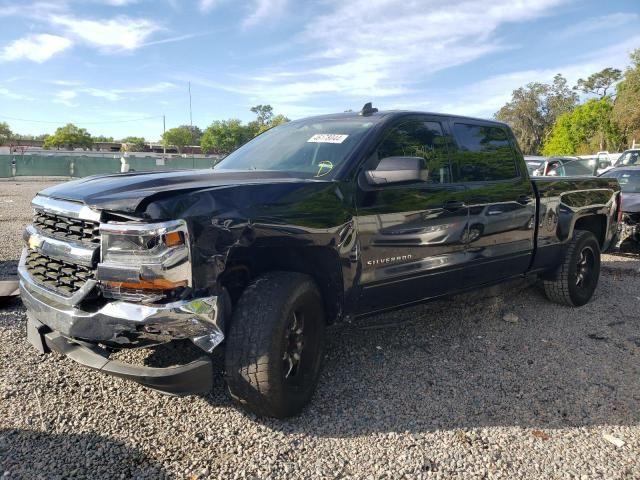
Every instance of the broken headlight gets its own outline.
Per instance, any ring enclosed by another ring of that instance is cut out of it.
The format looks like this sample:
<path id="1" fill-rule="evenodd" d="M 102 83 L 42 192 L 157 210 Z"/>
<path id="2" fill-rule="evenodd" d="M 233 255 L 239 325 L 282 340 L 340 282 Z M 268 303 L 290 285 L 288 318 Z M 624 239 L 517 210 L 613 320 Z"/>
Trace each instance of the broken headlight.
<path id="1" fill-rule="evenodd" d="M 179 292 L 191 286 L 191 267 L 188 230 L 183 220 L 169 222 L 146 224 L 118 223 L 105 223 L 100 225 L 101 243 L 101 261 L 98 265 L 97 274 L 103 293 L 106 297 L 150 302 L 176 296 Z"/>

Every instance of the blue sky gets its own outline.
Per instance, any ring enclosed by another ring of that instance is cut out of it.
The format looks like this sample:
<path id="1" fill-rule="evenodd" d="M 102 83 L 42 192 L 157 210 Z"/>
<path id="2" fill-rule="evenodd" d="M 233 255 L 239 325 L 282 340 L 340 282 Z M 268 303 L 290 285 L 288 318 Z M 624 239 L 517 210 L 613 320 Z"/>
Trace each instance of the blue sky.
<path id="1" fill-rule="evenodd" d="M 637 0 L 482 0 L 302 0 L 55 0 L 39 2 L 0 0 L 0 121 L 7 121 L 16 133 L 48 133 L 70 121 L 88 129 L 92 134 L 114 136 L 139 135 L 155 141 L 162 134 L 162 114 L 166 115 L 167 128 L 189 123 L 187 82 L 191 82 L 194 124 L 204 128 L 215 119 L 236 118 L 250 120 L 250 106 L 267 103 L 291 118 L 360 108 L 367 100 L 384 109 L 415 109 L 489 117 L 509 99 L 512 90 L 531 81 L 549 81 L 561 71 L 571 82 L 608 66 L 623 68 L 628 62 L 628 52 L 640 46 L 640 5 Z"/>

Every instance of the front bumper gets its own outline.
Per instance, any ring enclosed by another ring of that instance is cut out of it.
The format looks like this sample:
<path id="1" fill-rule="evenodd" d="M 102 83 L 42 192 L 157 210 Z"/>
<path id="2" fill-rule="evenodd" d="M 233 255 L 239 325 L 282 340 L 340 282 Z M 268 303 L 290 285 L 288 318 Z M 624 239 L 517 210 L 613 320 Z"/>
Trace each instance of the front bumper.
<path id="1" fill-rule="evenodd" d="M 111 302 L 96 310 L 89 312 L 76 307 L 57 303 L 30 280 L 28 272 L 19 269 L 21 299 L 28 310 L 27 337 L 30 343 L 43 353 L 54 351 L 63 354 L 82 365 L 110 375 L 131 380 L 153 389 L 172 394 L 206 393 L 212 388 L 213 369 L 210 356 L 205 355 L 191 363 L 174 367 L 156 368 L 132 365 L 109 359 L 110 351 L 97 344 L 103 344 L 110 347 L 136 347 L 153 345 L 179 339 L 189 339 L 206 352 L 210 352 L 224 340 L 221 297 L 208 297 L 153 306 L 121 302 Z"/>
<path id="2" fill-rule="evenodd" d="M 84 366 L 107 374 L 136 382 L 150 388 L 166 393 L 178 395 L 185 394 L 206 393 L 211 390 L 213 381 L 213 370 L 211 358 L 204 355 L 200 358 L 185 365 L 163 368 L 159 368 L 131 365 L 115 360 L 109 359 L 109 352 L 105 349 L 94 345 L 68 339 L 36 320 L 28 312 L 27 333 L 27 340 L 42 353 L 47 353 L 55 351 L 68 357 Z"/>
<path id="3" fill-rule="evenodd" d="M 86 311 L 76 307 L 57 303 L 29 278 L 29 274 L 23 269 L 19 269 L 21 298 L 31 316 L 35 319 L 63 336 L 122 348 L 154 345 L 178 339 L 190 339 L 198 346 L 207 352 L 211 351 L 224 340 L 224 329 L 222 323 L 222 302 L 220 297 L 206 297 L 157 305 L 146 305 L 117 301 L 110 302 L 95 311 Z"/>

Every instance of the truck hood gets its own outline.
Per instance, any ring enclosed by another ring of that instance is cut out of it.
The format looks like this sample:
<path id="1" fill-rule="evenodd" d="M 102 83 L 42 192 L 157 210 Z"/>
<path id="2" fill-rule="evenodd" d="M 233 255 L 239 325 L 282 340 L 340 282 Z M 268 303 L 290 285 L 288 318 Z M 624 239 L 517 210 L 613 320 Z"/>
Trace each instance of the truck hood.
<path id="1" fill-rule="evenodd" d="M 262 171 L 218 171 L 211 169 L 199 170 L 150 172 L 139 172 L 88 177 L 68 182 L 45 189 L 38 194 L 59 199 L 81 202 L 95 209 L 134 213 L 142 203 L 157 195 L 175 191 L 197 190 L 241 185 L 290 182 L 313 181 L 302 179 L 288 172 Z"/>

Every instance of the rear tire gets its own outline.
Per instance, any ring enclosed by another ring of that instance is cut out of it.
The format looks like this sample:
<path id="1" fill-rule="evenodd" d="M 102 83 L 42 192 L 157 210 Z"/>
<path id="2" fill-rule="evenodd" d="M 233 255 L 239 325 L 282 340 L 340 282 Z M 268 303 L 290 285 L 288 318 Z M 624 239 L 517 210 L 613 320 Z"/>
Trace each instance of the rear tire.
<path id="1" fill-rule="evenodd" d="M 586 304 L 592 297 L 598 283 L 600 271 L 600 249 L 598 241 L 591 231 L 575 230 L 574 237 L 567 246 L 563 262 L 558 269 L 555 280 L 544 280 L 544 287 L 547 298 L 552 301 L 561 304 L 576 307 Z"/>
<path id="2" fill-rule="evenodd" d="M 260 416 L 283 418 L 299 414 L 312 397 L 319 377 L 324 349 L 325 319 L 322 298 L 313 280 L 307 275 L 290 272 L 268 272 L 257 279 L 243 292 L 235 309 L 226 341 L 225 359 L 226 381 L 230 396 L 248 410 Z"/>

